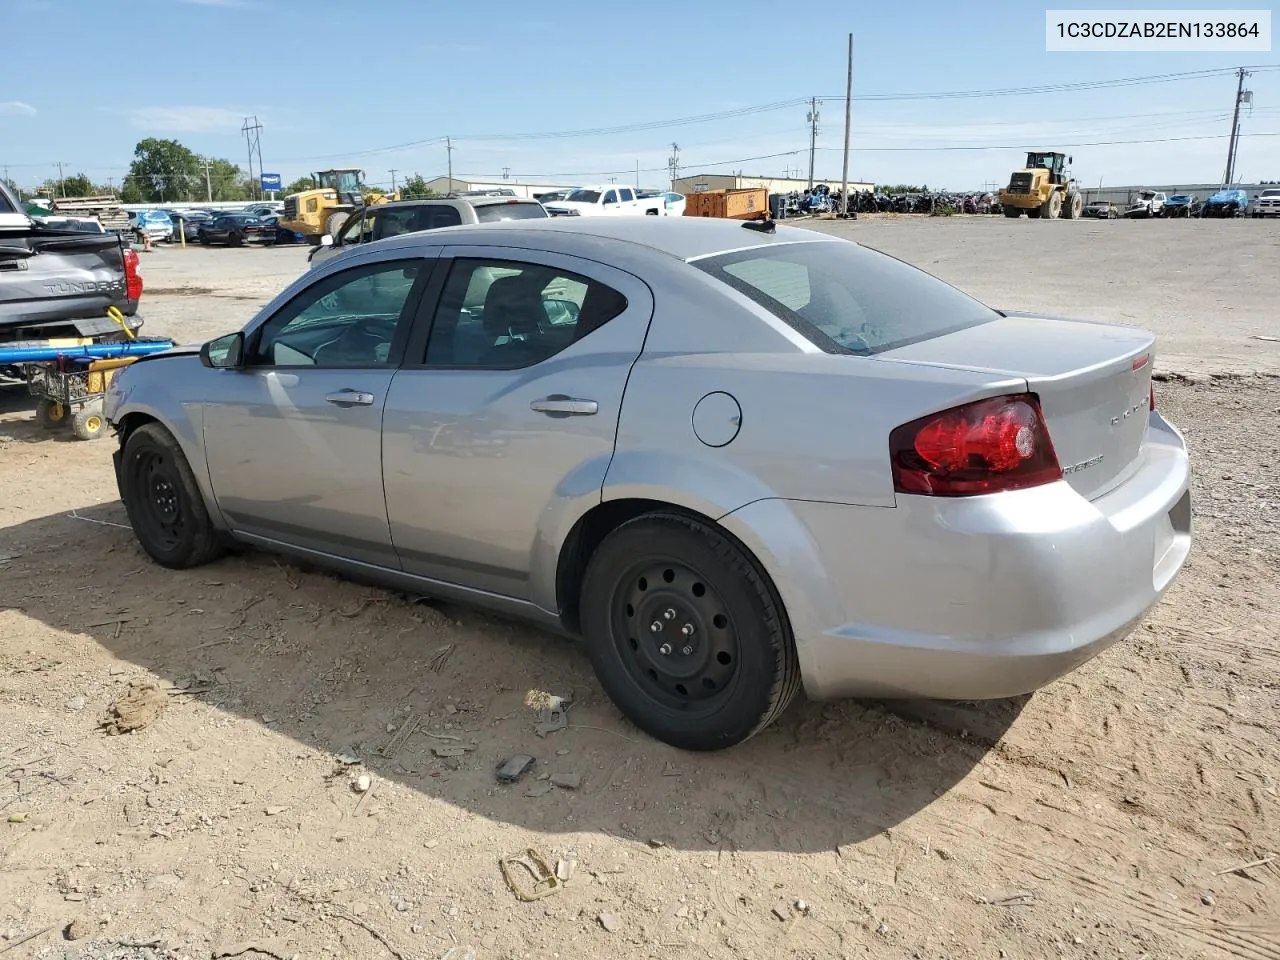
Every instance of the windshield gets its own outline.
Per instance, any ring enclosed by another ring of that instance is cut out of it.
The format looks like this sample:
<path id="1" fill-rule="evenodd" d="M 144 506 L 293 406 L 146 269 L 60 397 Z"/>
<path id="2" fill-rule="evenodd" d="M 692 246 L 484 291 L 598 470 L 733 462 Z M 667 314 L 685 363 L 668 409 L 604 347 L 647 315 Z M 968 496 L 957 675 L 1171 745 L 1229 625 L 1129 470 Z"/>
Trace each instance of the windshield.
<path id="1" fill-rule="evenodd" d="M 1261 196 L 1265 198 L 1280 198 L 1280 190 L 1269 189 L 1262 192 Z"/>
<path id="2" fill-rule="evenodd" d="M 565 199 L 570 202 L 595 203 L 599 202 L 601 195 L 599 191 L 584 189 L 579 189 L 571 191 Z"/>
<path id="3" fill-rule="evenodd" d="M 484 223 L 501 221 L 550 217 L 545 208 L 538 202 L 531 203 L 510 203 L 477 205 L 475 209 L 478 222 Z"/>
<path id="4" fill-rule="evenodd" d="M 355 193 L 361 190 L 358 173 L 354 171 L 327 171 L 318 174 L 318 181 L 321 187 L 333 189 L 340 193 Z"/>
<path id="5" fill-rule="evenodd" d="M 1145 191 L 1139 194 L 1140 199 L 1145 200 L 1149 200 L 1153 199 L 1155 195 L 1154 192 L 1149 191 Z"/>
<path id="6" fill-rule="evenodd" d="M 741 292 L 784 321 L 829 353 L 874 354 L 996 319 L 996 312 L 946 283 L 895 258 L 851 242 L 800 242 L 770 245 L 693 261 L 694 265 Z"/>

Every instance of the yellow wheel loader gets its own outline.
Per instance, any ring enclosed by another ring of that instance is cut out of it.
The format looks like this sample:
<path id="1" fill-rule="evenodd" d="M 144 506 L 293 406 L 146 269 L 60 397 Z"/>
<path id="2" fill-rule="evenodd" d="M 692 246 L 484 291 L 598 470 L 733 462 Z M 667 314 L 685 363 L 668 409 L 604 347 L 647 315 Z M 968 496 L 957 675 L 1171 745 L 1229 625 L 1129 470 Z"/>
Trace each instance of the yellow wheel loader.
<path id="1" fill-rule="evenodd" d="M 1063 153 L 1048 151 L 1032 151 L 1027 153 L 1025 167 L 1012 173 L 1007 187 L 1000 190 L 998 198 L 1005 217 L 1016 218 L 1025 213 L 1029 218 L 1050 219 L 1076 219 L 1082 217 L 1083 201 L 1075 180 L 1069 176 L 1068 166 L 1073 160 Z"/>
<path id="2" fill-rule="evenodd" d="M 322 235 L 335 235 L 350 213 L 359 208 L 400 199 L 399 194 L 386 194 L 376 190 L 367 190 L 363 183 L 363 170 L 351 168 L 320 171 L 311 176 L 318 187 L 286 196 L 284 203 L 284 211 L 280 219 L 281 226 L 305 235 L 310 243 L 318 244 Z"/>

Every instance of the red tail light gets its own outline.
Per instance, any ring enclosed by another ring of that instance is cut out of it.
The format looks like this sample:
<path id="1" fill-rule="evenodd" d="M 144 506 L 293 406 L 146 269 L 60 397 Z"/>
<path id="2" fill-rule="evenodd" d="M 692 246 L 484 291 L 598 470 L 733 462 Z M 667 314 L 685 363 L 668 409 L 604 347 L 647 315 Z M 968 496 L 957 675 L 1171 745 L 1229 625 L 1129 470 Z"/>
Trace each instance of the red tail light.
<path id="1" fill-rule="evenodd" d="M 1024 394 L 992 398 L 933 414 L 894 429 L 889 438 L 895 492 L 935 496 L 968 496 L 1020 489 L 1057 481 L 1063 476 L 1036 395 Z"/>
<path id="2" fill-rule="evenodd" d="M 130 300 L 139 300 L 143 291 L 143 280 L 139 272 L 139 257 L 135 249 L 127 248 L 124 252 L 124 263 L 126 287 L 126 298 Z"/>

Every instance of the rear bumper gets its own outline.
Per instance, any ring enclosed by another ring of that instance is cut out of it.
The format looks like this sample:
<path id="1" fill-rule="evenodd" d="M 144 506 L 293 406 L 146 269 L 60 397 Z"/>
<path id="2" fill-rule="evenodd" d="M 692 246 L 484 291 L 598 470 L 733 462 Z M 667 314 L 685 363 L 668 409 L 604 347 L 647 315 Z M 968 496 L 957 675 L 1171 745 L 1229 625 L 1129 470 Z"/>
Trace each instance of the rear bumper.
<path id="1" fill-rule="evenodd" d="M 806 692 L 813 698 L 858 696 L 989 700 L 1031 692 L 1070 672 L 1127 635 L 1168 588 L 1185 561 L 1192 543 L 1188 456 L 1180 434 L 1155 413 L 1141 465 L 1124 484 L 1097 500 L 1087 501 L 1063 482 L 1023 491 L 963 499 L 900 496 L 894 509 L 776 500 L 757 501 L 720 521 L 756 551 L 776 583 L 793 626 Z"/>

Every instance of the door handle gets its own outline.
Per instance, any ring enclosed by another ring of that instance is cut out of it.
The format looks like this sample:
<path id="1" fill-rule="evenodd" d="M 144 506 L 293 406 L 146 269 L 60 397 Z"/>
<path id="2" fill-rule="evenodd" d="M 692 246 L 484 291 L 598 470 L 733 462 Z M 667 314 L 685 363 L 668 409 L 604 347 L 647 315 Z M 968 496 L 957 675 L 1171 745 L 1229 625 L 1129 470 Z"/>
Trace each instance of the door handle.
<path id="1" fill-rule="evenodd" d="M 536 412 L 543 413 L 554 416 L 574 416 L 595 415 L 598 411 L 598 404 L 595 400 L 573 398 L 557 394 L 533 401 L 530 405 L 530 409 Z"/>
<path id="2" fill-rule="evenodd" d="M 374 404 L 375 398 L 372 393 L 347 388 L 340 391 L 326 395 L 325 400 L 330 403 L 340 406 L 366 406 Z"/>

